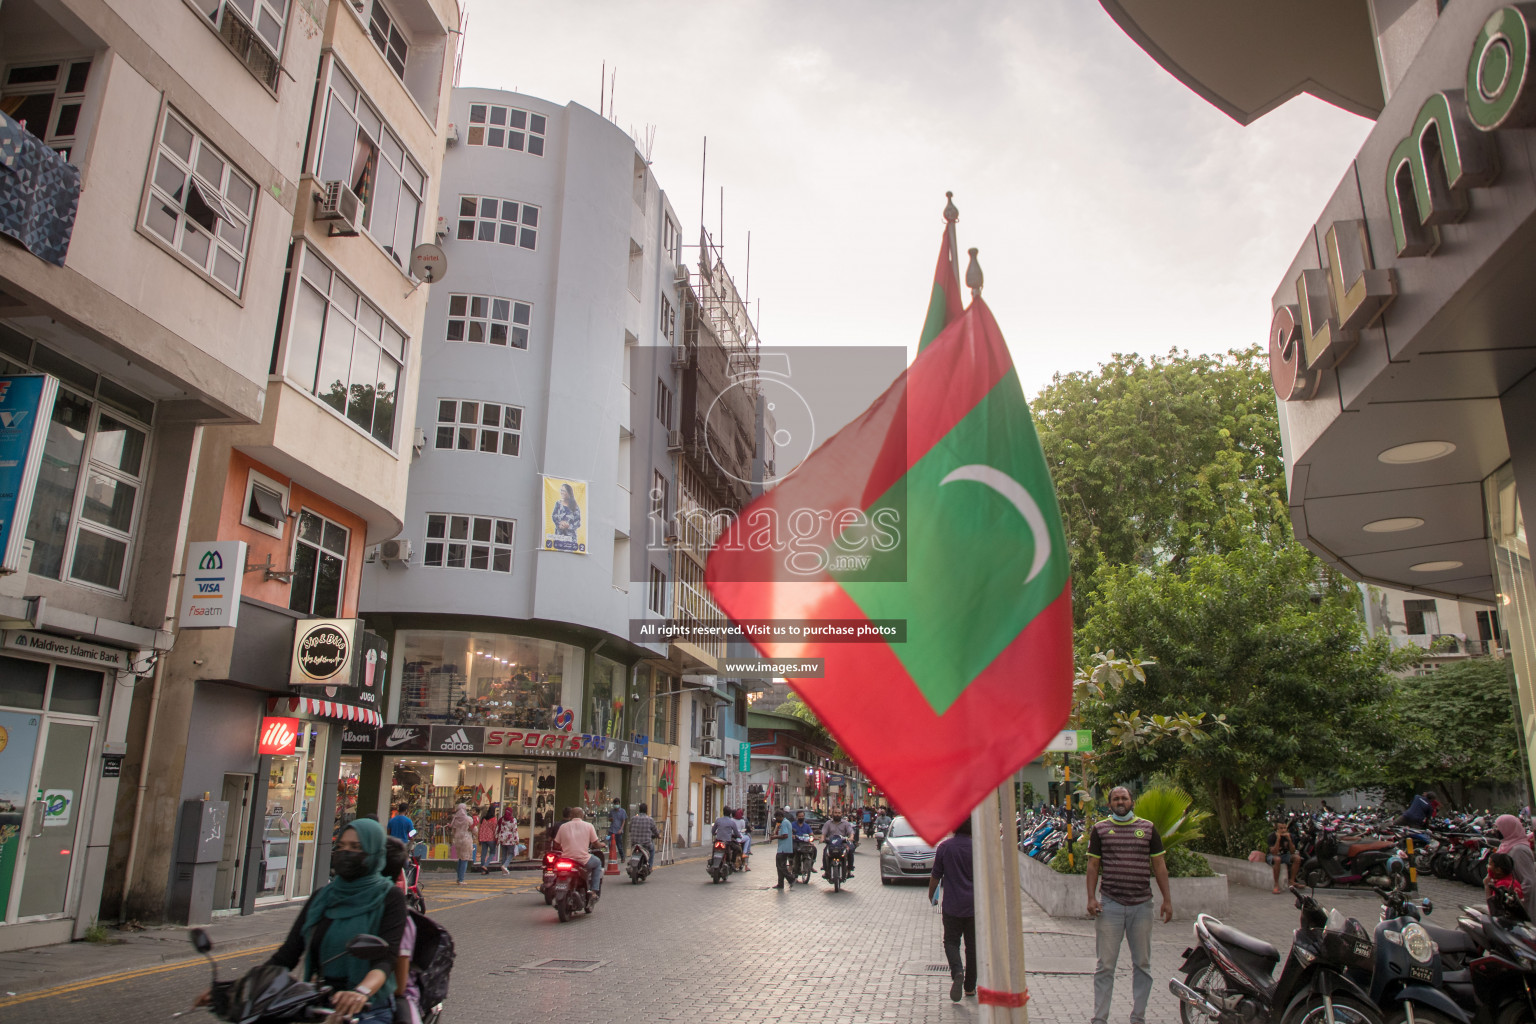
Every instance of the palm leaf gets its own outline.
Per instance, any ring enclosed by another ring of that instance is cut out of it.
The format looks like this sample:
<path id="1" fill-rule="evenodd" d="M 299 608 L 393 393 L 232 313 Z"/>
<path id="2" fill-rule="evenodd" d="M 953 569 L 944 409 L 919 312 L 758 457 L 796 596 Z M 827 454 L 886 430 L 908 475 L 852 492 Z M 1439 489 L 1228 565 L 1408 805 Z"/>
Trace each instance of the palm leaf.
<path id="1" fill-rule="evenodd" d="M 1191 808 L 1192 799 L 1186 791 L 1176 786 L 1165 786 L 1146 790 L 1135 802 L 1135 815 L 1153 823 L 1162 839 L 1165 848 L 1185 845 L 1201 835 L 1202 826 L 1211 813 Z"/>

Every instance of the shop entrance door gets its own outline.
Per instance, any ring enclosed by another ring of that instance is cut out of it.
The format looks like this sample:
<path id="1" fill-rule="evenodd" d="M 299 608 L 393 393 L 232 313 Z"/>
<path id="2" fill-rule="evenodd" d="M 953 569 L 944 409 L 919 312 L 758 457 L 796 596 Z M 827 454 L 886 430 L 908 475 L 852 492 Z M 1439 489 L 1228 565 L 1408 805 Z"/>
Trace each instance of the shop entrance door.
<path id="1" fill-rule="evenodd" d="M 309 897 L 314 884 L 314 857 L 320 813 L 320 775 L 323 770 L 327 725 L 302 722 L 295 754 L 270 757 L 262 847 L 263 865 L 257 903 L 262 904 Z"/>
<path id="2" fill-rule="evenodd" d="M 250 823 L 250 798 L 255 778 L 248 774 L 225 774 L 220 799 L 227 803 L 229 810 L 221 858 L 217 868 L 213 909 L 218 910 L 236 909 L 241 906 L 241 893 Z"/>
<path id="3" fill-rule="evenodd" d="M 87 765 L 91 763 L 93 725 L 47 720 L 42 735 L 42 748 L 21 829 L 21 839 L 6 921 L 62 916 L 66 910 L 77 839 L 83 824 L 83 799 Z"/>
<path id="4" fill-rule="evenodd" d="M 34 791 L 32 785 L 34 758 L 40 736 L 41 716 L 37 714 L 0 711 L 0 921 L 10 921 L 8 912 L 19 875 L 19 863 L 24 833 L 29 831 L 29 814 L 32 809 Z"/>

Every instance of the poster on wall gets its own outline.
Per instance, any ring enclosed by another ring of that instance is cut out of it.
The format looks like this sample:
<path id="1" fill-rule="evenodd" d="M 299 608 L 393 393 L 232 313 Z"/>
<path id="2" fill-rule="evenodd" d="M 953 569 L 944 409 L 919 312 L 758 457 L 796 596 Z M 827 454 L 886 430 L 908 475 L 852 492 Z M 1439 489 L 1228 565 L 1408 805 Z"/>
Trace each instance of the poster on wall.
<path id="1" fill-rule="evenodd" d="M 0 572 L 18 572 L 28 520 L 45 447 L 47 425 L 51 419 L 57 388 L 57 379 L 44 375 L 0 376 Z"/>
<path id="2" fill-rule="evenodd" d="M 31 793 L 29 787 L 37 744 L 40 718 L 35 714 L 0 712 L 0 907 L 7 906 Z"/>
<path id="3" fill-rule="evenodd" d="M 588 528 L 587 482 L 544 475 L 543 480 L 543 503 L 544 549 L 584 554 L 588 552 L 587 542 Z"/>

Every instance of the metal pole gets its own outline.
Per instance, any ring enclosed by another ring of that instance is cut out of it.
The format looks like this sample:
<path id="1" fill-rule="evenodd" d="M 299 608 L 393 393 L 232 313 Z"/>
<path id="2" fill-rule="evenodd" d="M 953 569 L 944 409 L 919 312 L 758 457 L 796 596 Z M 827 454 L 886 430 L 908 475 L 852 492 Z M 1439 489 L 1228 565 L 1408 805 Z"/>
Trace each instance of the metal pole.
<path id="1" fill-rule="evenodd" d="M 977 935 L 980 956 L 978 994 L 981 1012 L 978 1019 L 989 1024 L 1028 1024 L 1023 1001 L 1026 996 L 1023 950 L 1022 915 L 1012 820 L 1003 822 L 1003 808 L 1014 806 L 1010 780 L 987 795 L 972 813 L 973 857 Z"/>

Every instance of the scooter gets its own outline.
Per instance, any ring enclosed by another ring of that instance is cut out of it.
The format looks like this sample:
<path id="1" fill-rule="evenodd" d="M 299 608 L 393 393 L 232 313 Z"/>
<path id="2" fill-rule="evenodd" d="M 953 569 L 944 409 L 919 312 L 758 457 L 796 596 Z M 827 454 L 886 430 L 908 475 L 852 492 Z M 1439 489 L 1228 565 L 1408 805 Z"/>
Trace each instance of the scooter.
<path id="1" fill-rule="evenodd" d="M 188 934 L 192 945 L 210 961 L 213 979 L 209 991 L 209 1009 L 217 1016 L 232 1022 L 260 1021 L 269 1024 L 280 1022 L 312 1022 L 330 1013 L 333 990 L 329 985 L 298 981 L 287 968 L 272 964 L 261 964 L 237 981 L 220 981 L 216 961 L 212 956 L 213 942 L 202 928 L 192 928 Z M 388 956 L 391 948 L 383 938 L 369 934 L 353 936 L 342 952 L 322 962 L 323 967 L 346 955 L 374 962 Z"/>
<path id="2" fill-rule="evenodd" d="M 551 901 L 555 907 L 559 921 L 565 923 L 580 913 L 592 914 L 598 899 L 598 894 L 590 890 L 585 865 L 577 863 L 575 859 L 561 854 L 555 861 L 555 880 Z"/>
<path id="3" fill-rule="evenodd" d="M 633 884 L 639 884 L 645 881 L 652 870 L 651 859 L 642 845 L 636 843 L 627 863 L 626 870 Z"/>
<path id="4" fill-rule="evenodd" d="M 834 834 L 827 842 L 826 854 L 827 864 L 825 876 L 833 885 L 835 891 L 839 891 L 851 874 L 852 846 L 844 837 Z"/>
<path id="5" fill-rule="evenodd" d="M 1377 889 L 1384 901 L 1381 919 L 1374 931 L 1375 962 L 1372 971 L 1350 971 L 1351 977 L 1369 988 L 1372 1000 L 1384 1013 L 1387 1024 L 1440 1023 L 1447 1020 L 1470 1024 L 1472 1018 L 1443 990 L 1442 964 L 1439 949 L 1426 927 L 1420 923 L 1421 916 L 1431 912 L 1434 905 L 1427 899 L 1412 901 L 1404 891 Z"/>
<path id="6" fill-rule="evenodd" d="M 1179 1000 L 1183 1024 L 1195 1024 L 1203 1018 L 1227 1024 L 1382 1024 L 1381 1015 L 1367 990 L 1346 972 L 1369 969 L 1375 964 L 1371 937 L 1357 920 L 1344 918 L 1338 910 L 1325 911 L 1306 891 L 1295 885 L 1289 887 L 1301 916 L 1290 951 L 1277 978 L 1273 973 L 1282 956 L 1271 944 L 1226 926 L 1210 915 L 1200 914 L 1193 925 L 1198 944 L 1184 951 L 1183 979 L 1170 979 L 1169 989 Z"/>
<path id="7" fill-rule="evenodd" d="M 542 879 L 538 890 L 544 897 L 546 905 L 553 904 L 555 887 L 558 879 L 556 867 L 561 855 L 558 845 L 552 845 L 543 857 L 542 864 Z"/>
<path id="8" fill-rule="evenodd" d="M 1503 891 L 1494 896 L 1493 913 L 1478 907 L 1464 907 L 1456 930 L 1425 927 L 1438 948 L 1445 967 L 1442 977 L 1446 992 L 1476 1021 L 1500 1024 L 1536 1020 L 1536 930 L 1526 923 L 1523 908 Z"/>
<path id="9" fill-rule="evenodd" d="M 1397 890 L 1407 888 L 1408 867 L 1394 840 L 1364 840 L 1350 843 L 1347 847 L 1341 845 L 1335 829 L 1325 828 L 1319 832 L 1313 853 L 1302 864 L 1298 878 L 1312 888 L 1330 888 L 1334 886 L 1369 886 L 1373 888 Z"/>
<path id="10" fill-rule="evenodd" d="M 728 844 L 725 840 L 714 840 L 710 858 L 706 865 L 707 871 L 715 884 L 725 881 L 731 874 L 740 852 L 740 846 L 733 841 Z"/>

